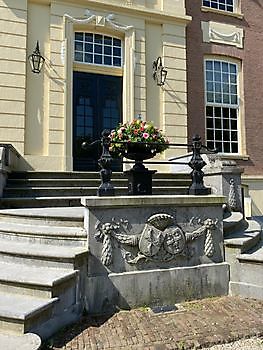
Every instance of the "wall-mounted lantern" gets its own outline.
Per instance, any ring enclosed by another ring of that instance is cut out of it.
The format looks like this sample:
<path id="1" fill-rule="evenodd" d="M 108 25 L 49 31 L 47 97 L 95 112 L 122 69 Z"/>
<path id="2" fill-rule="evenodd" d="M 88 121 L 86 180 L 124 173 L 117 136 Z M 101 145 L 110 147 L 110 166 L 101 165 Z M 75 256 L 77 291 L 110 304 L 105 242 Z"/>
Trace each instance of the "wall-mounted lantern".
<path id="1" fill-rule="evenodd" d="M 33 73 L 40 73 L 41 70 L 45 60 L 43 56 L 41 54 L 39 48 L 39 42 L 37 41 L 36 47 L 32 54 L 28 56 L 28 59 L 30 63 L 31 67 Z"/>
<path id="2" fill-rule="evenodd" d="M 159 56 L 153 63 L 153 78 L 156 82 L 158 86 L 163 86 L 165 82 L 167 75 L 167 71 L 162 64 L 162 58 Z"/>

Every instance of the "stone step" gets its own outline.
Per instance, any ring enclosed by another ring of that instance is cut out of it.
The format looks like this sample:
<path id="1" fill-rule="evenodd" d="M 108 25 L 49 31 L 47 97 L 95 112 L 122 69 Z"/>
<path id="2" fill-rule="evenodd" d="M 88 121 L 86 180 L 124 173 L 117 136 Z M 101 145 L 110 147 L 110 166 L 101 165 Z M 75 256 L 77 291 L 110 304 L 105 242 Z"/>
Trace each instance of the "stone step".
<path id="1" fill-rule="evenodd" d="M 33 333 L 29 333 L 21 335 L 8 334 L 4 333 L 0 333 L 0 339 L 1 349 L 8 350 L 36 350 L 40 349 L 41 345 L 41 338 L 37 335 Z"/>
<path id="2" fill-rule="evenodd" d="M 52 187 L 50 186 L 59 187 L 96 187 L 96 188 L 100 185 L 101 181 L 100 179 L 73 179 L 69 178 L 63 179 L 65 178 L 59 179 L 26 179 L 20 178 L 22 179 L 8 179 L 7 187 L 8 189 L 24 187 Z M 167 187 L 186 186 L 190 186 L 191 180 L 178 178 L 172 179 L 163 179 L 153 178 L 153 187 L 162 187 L 169 186 Z M 127 184 L 127 178 L 121 178 L 119 179 L 113 179 L 112 183 L 114 187 L 125 187 Z"/>
<path id="3" fill-rule="evenodd" d="M 237 230 L 233 232 L 228 234 L 226 238 L 224 239 L 224 243 L 225 247 L 237 249 L 242 253 L 254 247 L 260 242 L 261 238 L 261 226 L 257 221 L 253 220 L 247 220 L 244 225 L 244 219 L 243 221 L 244 229 L 240 229 L 239 225 Z"/>
<path id="4" fill-rule="evenodd" d="M 100 175 L 99 172 L 80 172 L 76 171 L 72 172 L 64 171 L 60 172 L 40 171 L 28 171 L 26 172 L 14 172 L 9 175 L 9 179 L 26 179 L 24 178 L 33 179 L 65 179 L 69 178 L 74 179 L 100 179 Z M 189 174 L 181 174 L 164 173 L 158 172 L 153 175 L 153 179 L 187 179 L 191 179 Z M 124 178 L 123 172 L 112 172 L 112 179 Z"/>
<path id="5" fill-rule="evenodd" d="M 229 294 L 233 296 L 239 296 L 247 298 L 258 299 L 263 300 L 263 287 L 261 286 L 243 282 L 236 282 L 230 281 L 229 286 Z"/>
<path id="6" fill-rule="evenodd" d="M 228 235 L 239 230 L 243 231 L 242 230 L 246 229 L 247 225 L 248 225 L 246 221 L 245 221 L 242 213 L 240 212 L 233 212 L 226 218 L 224 218 L 223 223 L 224 237 L 228 237 Z"/>
<path id="7" fill-rule="evenodd" d="M 16 192 L 13 197 L 2 198 L 0 204 L 0 208 L 6 209 L 7 208 L 37 208 L 50 207 L 48 206 L 55 207 L 79 207 L 81 204 L 81 195 L 77 195 L 73 196 L 69 195 L 61 196 L 51 196 L 51 192 L 46 196 L 34 196 L 36 195 L 30 196 L 27 191 L 20 196 L 16 196 Z M 153 188 L 153 194 L 156 195 L 164 194 L 183 195 L 187 194 L 188 188 L 184 188 L 180 187 L 181 188 L 165 188 L 164 190 L 160 188 Z M 121 195 L 127 195 L 127 188 L 125 188 L 125 192 Z M 117 190 L 115 195 L 120 195 Z M 97 193 L 94 191 L 94 196 Z M 52 194 L 55 192 L 53 190 Z"/>
<path id="8" fill-rule="evenodd" d="M 262 267 L 262 284 L 263 282 L 263 248 L 262 243 L 261 241 L 261 245 L 257 250 L 256 248 L 253 252 L 240 254 L 237 257 L 238 260 L 243 263 L 247 263 L 247 265 L 258 265 Z M 256 269 L 256 266 L 255 267 Z"/>
<path id="9" fill-rule="evenodd" d="M 20 197 L 2 198 L 0 203 L 0 207 L 3 208 L 42 208 L 51 206 L 52 207 L 79 207 L 81 204 L 81 197 L 79 196 L 71 196 L 53 197 L 47 196 L 49 197 L 31 197 L 25 196 L 27 197 Z"/>
<path id="10" fill-rule="evenodd" d="M 84 215 L 84 210 L 83 206 L 81 207 L 73 207 L 75 208 L 63 207 L 36 208 L 24 209 L 8 209 L 0 210 L 0 221 L 8 221 L 13 223 L 26 224 L 48 226 L 78 227 L 83 227 Z"/>
<path id="11" fill-rule="evenodd" d="M 11 223 L 7 219 L 6 221 L 0 220 L 0 239 L 6 239 L 10 241 L 18 241 L 32 243 L 41 243 L 55 245 L 84 246 L 86 245 L 87 237 L 86 231 L 80 227 L 47 226 L 21 223 Z"/>
<path id="12" fill-rule="evenodd" d="M 0 293 L 12 293 L 24 295 L 29 295 L 33 297 L 47 298 L 58 297 L 62 298 L 63 295 L 67 294 L 67 298 L 63 297 L 64 301 L 66 298 L 68 306 L 76 302 L 76 293 L 75 289 L 76 279 L 78 272 L 77 270 L 65 269 L 58 268 L 36 267 L 23 264 L 11 263 L 0 261 Z"/>
<path id="13" fill-rule="evenodd" d="M 89 196 L 96 195 L 98 187 L 61 187 L 55 187 L 13 187 L 12 188 L 6 187 L 4 190 L 4 198 L 21 197 L 51 197 L 74 196 Z M 153 194 L 163 194 L 167 193 L 172 194 L 187 194 L 188 187 L 179 186 L 177 187 L 163 187 L 159 186 L 157 187 L 153 186 L 152 190 Z M 128 194 L 128 186 L 114 188 L 116 195 L 124 195 Z"/>
<path id="14" fill-rule="evenodd" d="M 0 261 L 12 263 L 21 263 L 32 266 L 52 267 L 56 267 L 68 269 L 74 269 L 77 264 L 77 261 L 80 261 L 87 256 L 87 249 L 83 247 L 65 246 L 42 244 L 23 242 L 9 241 L 4 239 L 0 239 Z"/>
<path id="15" fill-rule="evenodd" d="M 48 321 L 52 314 L 52 309 L 54 304 L 58 302 L 58 298 L 53 298 L 49 299 L 43 298 L 38 298 L 30 296 L 14 294 L 0 293 L 0 331 L 8 331 L 17 334 L 21 334 L 32 331 L 32 328 L 38 327 L 42 323 Z"/>

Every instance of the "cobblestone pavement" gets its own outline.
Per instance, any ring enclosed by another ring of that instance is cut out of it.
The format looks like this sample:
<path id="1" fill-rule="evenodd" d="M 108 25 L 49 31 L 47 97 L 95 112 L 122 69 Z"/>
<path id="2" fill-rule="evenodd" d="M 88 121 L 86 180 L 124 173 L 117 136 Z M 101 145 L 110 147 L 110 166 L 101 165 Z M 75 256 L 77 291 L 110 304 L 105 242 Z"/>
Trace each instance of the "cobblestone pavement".
<path id="1" fill-rule="evenodd" d="M 159 350 L 174 349 L 183 350 L 210 347 L 215 344 L 226 343 L 240 339 L 256 336 L 257 338 L 248 341 L 260 346 L 256 349 L 261 349 L 262 342 L 260 338 L 263 334 L 263 301 L 226 296 L 228 297 L 212 298 L 180 304 L 175 311 L 156 313 L 149 309 L 143 308 L 130 311 L 121 311 L 110 317 L 85 317 L 77 324 L 72 327 L 62 331 L 49 341 L 49 346 L 42 349 L 65 350 L 98 350 L 102 349 L 149 350 Z M 243 349 L 239 346 L 228 348 L 224 345 L 221 349 Z M 253 347 L 248 350 L 254 350 Z"/>

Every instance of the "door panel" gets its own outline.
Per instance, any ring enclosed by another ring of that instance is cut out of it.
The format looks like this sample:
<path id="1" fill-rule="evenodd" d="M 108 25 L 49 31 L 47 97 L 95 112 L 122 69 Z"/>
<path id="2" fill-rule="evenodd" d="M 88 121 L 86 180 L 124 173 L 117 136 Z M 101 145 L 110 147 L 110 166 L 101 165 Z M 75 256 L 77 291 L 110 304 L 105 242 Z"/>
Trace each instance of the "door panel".
<path id="1" fill-rule="evenodd" d="M 73 169 L 82 171 L 89 170 L 98 170 L 98 166 L 97 161 L 101 154 L 101 147 L 99 143 L 87 150 L 82 150 L 81 145 L 83 141 L 90 143 L 101 138 L 102 129 L 114 129 L 122 119 L 122 78 L 118 77 L 80 72 L 74 72 L 73 79 Z"/>

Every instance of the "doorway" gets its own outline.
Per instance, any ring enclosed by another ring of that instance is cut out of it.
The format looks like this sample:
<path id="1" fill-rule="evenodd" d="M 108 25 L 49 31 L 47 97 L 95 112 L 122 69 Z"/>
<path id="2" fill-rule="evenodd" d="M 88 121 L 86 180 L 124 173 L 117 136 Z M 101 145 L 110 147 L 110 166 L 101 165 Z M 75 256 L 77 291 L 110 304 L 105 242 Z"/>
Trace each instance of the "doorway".
<path id="1" fill-rule="evenodd" d="M 81 148 L 81 144 L 85 141 L 89 144 L 101 138 L 101 134 L 104 129 L 114 129 L 122 120 L 122 77 L 82 72 L 73 72 L 73 171 L 97 171 L 99 168 L 97 163 L 101 153 L 101 148 L 100 143 L 89 147 L 86 151 Z M 115 164 L 115 168 L 120 166 Z"/>

